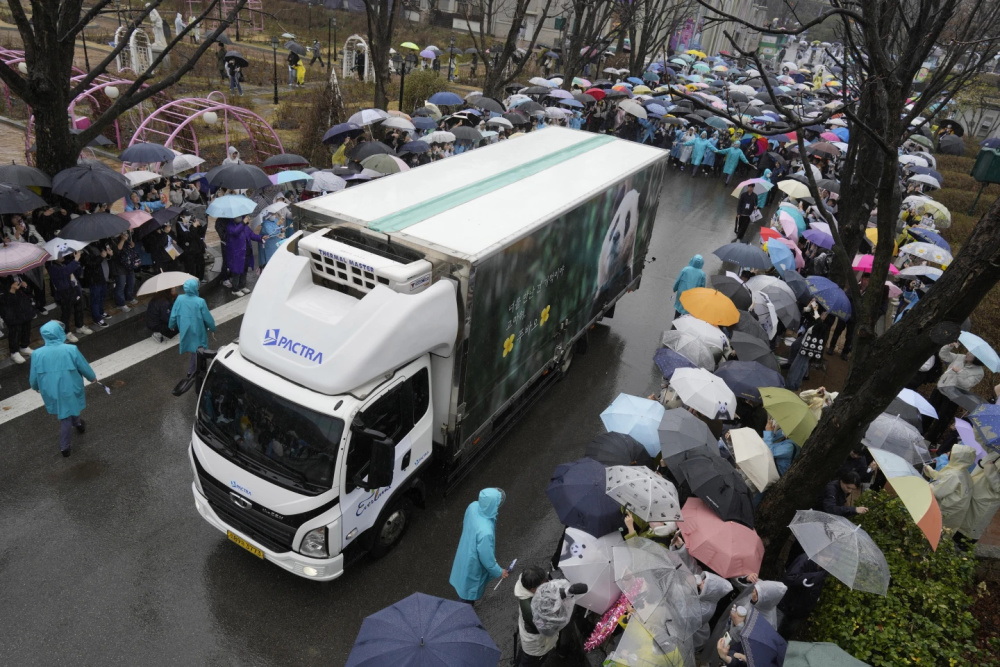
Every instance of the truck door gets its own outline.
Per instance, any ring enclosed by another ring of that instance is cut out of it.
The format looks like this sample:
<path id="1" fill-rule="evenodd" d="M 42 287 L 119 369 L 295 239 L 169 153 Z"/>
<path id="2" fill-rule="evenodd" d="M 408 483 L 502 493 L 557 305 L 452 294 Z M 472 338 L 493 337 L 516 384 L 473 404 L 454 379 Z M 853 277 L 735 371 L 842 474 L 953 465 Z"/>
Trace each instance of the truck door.
<path id="1" fill-rule="evenodd" d="M 399 487 L 429 454 L 432 446 L 431 435 L 432 411 L 430 407 L 429 371 L 425 362 L 410 377 L 396 383 L 363 407 L 359 415 L 366 428 L 383 433 L 395 444 L 395 462 L 392 484 L 371 491 L 355 486 L 354 479 L 359 472 L 364 479 L 366 469 L 370 462 L 372 442 L 370 438 L 358 432 L 351 432 L 345 460 L 342 495 L 344 546 L 352 542 L 362 533 L 373 526 L 394 490 Z"/>

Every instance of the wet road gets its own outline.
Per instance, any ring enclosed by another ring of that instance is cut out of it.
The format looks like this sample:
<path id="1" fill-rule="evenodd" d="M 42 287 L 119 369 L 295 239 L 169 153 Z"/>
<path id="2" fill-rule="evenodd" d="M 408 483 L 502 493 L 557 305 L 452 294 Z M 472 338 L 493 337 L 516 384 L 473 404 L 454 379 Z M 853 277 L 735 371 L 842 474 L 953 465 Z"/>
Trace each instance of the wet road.
<path id="1" fill-rule="evenodd" d="M 58 453 L 56 419 L 37 409 L 0 426 L 3 461 L 0 478 L 0 665 L 94 664 L 343 665 L 364 617 L 416 591 L 454 598 L 447 581 L 465 507 L 486 486 L 502 486 L 508 495 L 497 524 L 497 554 L 499 562 L 542 563 L 553 553 L 561 528 L 543 492 L 554 466 L 581 457 L 586 443 L 603 429 L 598 415 L 620 391 L 644 395 L 660 385 L 651 357 L 672 317 L 672 282 L 693 253 L 703 253 L 709 275 L 720 267 L 711 250 L 731 240 L 735 201 L 720 182 L 669 171 L 664 184 L 647 267 L 640 290 L 622 300 L 614 318 L 592 331 L 588 354 L 577 356 L 569 375 L 550 390 L 447 499 L 435 491 L 398 548 L 380 561 L 361 561 L 337 581 L 324 584 L 303 580 L 244 552 L 202 520 L 194 509 L 187 453 L 196 396 L 173 397 L 168 393 L 184 369 L 175 347 L 110 377 L 116 391 L 108 398 L 95 387 L 88 388 L 87 434 L 75 437 L 73 457 L 65 461 Z M 494 640 L 508 656 L 517 624 L 510 580 L 476 606 Z M 142 318 L 134 318 L 110 335 L 84 339 L 80 347 L 91 362 L 145 337 Z M 26 388 L 27 365 L 3 372 L 1 397 Z M 237 336 L 239 317 L 220 327 L 219 343 Z"/>

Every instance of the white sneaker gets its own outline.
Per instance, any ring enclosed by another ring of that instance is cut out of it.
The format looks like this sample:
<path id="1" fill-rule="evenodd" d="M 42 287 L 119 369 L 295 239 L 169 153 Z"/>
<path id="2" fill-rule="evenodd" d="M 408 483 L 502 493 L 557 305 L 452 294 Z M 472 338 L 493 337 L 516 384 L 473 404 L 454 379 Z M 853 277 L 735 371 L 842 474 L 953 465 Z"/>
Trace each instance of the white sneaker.
<path id="1" fill-rule="evenodd" d="M 81 327 L 79 327 L 76 331 L 81 334 L 85 335 L 89 335 L 93 333 L 93 330 L 85 326 Z"/>
<path id="2" fill-rule="evenodd" d="M 136 298 L 134 298 L 128 302 L 130 305 L 134 305 L 138 304 L 139 300 Z"/>
<path id="3" fill-rule="evenodd" d="M 126 304 L 121 307 L 121 311 L 126 313 L 131 311 L 132 309 L 131 307 Z"/>
<path id="4" fill-rule="evenodd" d="M 67 333 L 66 336 L 66 340 L 71 343 L 77 343 L 79 339 L 72 333 Z"/>
<path id="5" fill-rule="evenodd" d="M 16 352 L 9 357 L 17 364 L 22 364 L 26 361 L 22 355 L 18 352 Z"/>
<path id="6" fill-rule="evenodd" d="M 243 292 L 238 290 L 235 290 L 231 292 L 232 294 L 233 295 L 237 297 L 242 297 L 243 296 Z"/>
<path id="7" fill-rule="evenodd" d="M 25 347 L 20 349 L 20 352 L 22 355 L 30 357 L 34 351 L 30 348 Z"/>
<path id="8" fill-rule="evenodd" d="M 240 291 L 241 295 L 244 296 L 250 294 L 251 290 L 246 288 L 245 288 L 241 290 Z"/>
<path id="9" fill-rule="evenodd" d="M 152 335 L 153 340 L 157 342 L 158 343 L 163 343 L 164 341 L 163 335 L 158 332 L 154 332 Z"/>
<path id="10" fill-rule="evenodd" d="M 233 286 L 230 280 L 226 278 L 222 283 L 223 286 L 227 288 L 232 288 Z"/>

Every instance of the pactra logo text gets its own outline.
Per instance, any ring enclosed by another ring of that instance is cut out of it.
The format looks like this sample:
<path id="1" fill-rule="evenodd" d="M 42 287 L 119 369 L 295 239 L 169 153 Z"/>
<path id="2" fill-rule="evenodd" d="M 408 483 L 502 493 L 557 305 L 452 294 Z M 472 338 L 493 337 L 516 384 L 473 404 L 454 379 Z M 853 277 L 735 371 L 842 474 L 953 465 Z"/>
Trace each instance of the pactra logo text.
<path id="1" fill-rule="evenodd" d="M 323 353 L 305 344 L 280 334 L 280 329 L 266 329 L 264 336 L 263 345 L 279 347 L 316 364 L 321 364 L 323 359 Z"/>

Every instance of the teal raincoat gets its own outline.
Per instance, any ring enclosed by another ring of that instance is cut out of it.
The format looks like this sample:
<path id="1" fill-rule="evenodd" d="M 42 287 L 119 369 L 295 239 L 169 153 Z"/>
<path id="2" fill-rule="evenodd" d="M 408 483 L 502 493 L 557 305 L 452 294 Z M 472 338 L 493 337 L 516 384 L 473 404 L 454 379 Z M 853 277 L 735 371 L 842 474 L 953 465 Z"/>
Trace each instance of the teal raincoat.
<path id="1" fill-rule="evenodd" d="M 768 190 L 758 195 L 758 208 L 764 208 L 766 204 L 769 194 L 769 190 Z M 770 169 L 766 169 L 761 177 L 765 181 L 771 182 L 771 173 L 772 173 Z"/>
<path id="2" fill-rule="evenodd" d="M 725 155 L 725 161 L 722 172 L 726 175 L 733 175 L 739 163 L 750 164 L 745 155 L 737 144 L 725 149 L 716 149 L 715 153 L 719 155 Z"/>
<path id="3" fill-rule="evenodd" d="M 55 321 L 51 321 L 41 326 L 40 331 L 45 344 L 42 348 L 35 350 L 32 356 L 29 379 L 30 387 L 41 394 L 48 413 L 55 415 L 60 419 L 80 415 L 86 406 L 83 377 L 91 381 L 96 380 L 96 375 L 76 346 L 65 343 L 66 336 L 61 324 Z"/>
<path id="4" fill-rule="evenodd" d="M 687 312 L 681 304 L 680 297 L 683 292 L 689 289 L 697 287 L 705 287 L 706 283 L 706 276 L 703 270 L 702 272 L 703 258 L 700 254 L 695 254 L 688 263 L 690 264 L 682 269 L 673 286 L 673 290 L 676 294 L 675 303 L 675 309 L 682 314 L 687 314 Z"/>
<path id="5" fill-rule="evenodd" d="M 704 159 L 707 150 L 710 148 L 714 149 L 711 144 L 711 142 L 707 137 L 707 133 L 703 132 L 698 138 L 690 140 L 684 143 L 685 146 L 690 145 L 694 146 L 691 159 L 691 163 L 696 166 L 700 166 Z"/>
<path id="6" fill-rule="evenodd" d="M 472 502 L 466 510 L 463 523 L 463 530 L 455 557 L 449 581 L 461 599 L 472 601 L 477 600 L 483 596 L 487 584 L 490 580 L 503 575 L 503 569 L 497 562 L 495 556 L 495 528 L 497 513 L 503 497 L 501 489 L 487 488 L 480 492 L 478 501 Z"/>
<path id="7" fill-rule="evenodd" d="M 179 331 L 180 335 L 179 353 L 196 352 L 199 347 L 208 348 L 207 330 L 215 331 L 216 325 L 204 299 L 198 296 L 199 284 L 198 279 L 189 279 L 183 285 L 184 293 L 176 298 L 171 312 L 168 326 Z"/>

